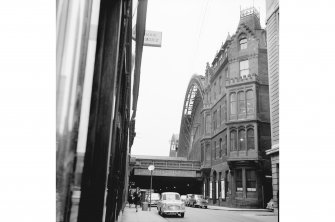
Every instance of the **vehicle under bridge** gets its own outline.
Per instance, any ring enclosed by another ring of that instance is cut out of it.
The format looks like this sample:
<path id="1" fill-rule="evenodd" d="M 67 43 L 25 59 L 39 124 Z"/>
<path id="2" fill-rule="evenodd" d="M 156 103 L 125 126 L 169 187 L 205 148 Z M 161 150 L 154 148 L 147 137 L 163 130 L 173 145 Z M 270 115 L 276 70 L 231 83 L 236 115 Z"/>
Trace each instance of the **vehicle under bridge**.
<path id="1" fill-rule="evenodd" d="M 179 157 L 145 156 L 133 155 L 132 154 L 130 163 L 131 169 L 129 183 L 131 187 L 139 187 L 142 189 L 150 189 L 150 177 L 151 173 L 148 169 L 148 165 L 153 165 L 156 167 L 152 173 L 152 188 L 155 192 L 159 193 L 166 192 L 177 192 L 181 194 L 198 193 L 202 193 L 202 181 L 200 169 L 200 161 L 185 160 L 187 158 Z"/>

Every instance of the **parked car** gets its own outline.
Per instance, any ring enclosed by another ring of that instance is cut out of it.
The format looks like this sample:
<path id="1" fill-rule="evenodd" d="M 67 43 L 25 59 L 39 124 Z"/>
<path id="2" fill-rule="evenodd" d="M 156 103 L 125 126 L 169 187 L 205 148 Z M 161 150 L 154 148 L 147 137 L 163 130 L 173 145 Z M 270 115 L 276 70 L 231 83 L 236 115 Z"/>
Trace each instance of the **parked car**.
<path id="1" fill-rule="evenodd" d="M 190 205 L 189 201 L 192 195 L 193 194 L 187 194 L 186 197 L 185 204 L 186 206 L 190 206 Z"/>
<path id="2" fill-rule="evenodd" d="M 157 205 L 157 207 L 158 213 L 164 217 L 166 215 L 170 215 L 174 214 L 175 215 L 179 215 L 182 217 L 184 217 L 185 213 L 185 203 L 181 201 L 180 194 L 175 192 L 164 192 L 161 194 L 161 198 Z"/>
<path id="3" fill-rule="evenodd" d="M 146 194 L 146 198 L 145 201 L 148 202 L 149 205 L 152 206 L 156 206 L 158 202 L 160 199 L 160 194 L 158 193 L 151 193 L 151 203 L 150 200 L 150 194 Z"/>
<path id="4" fill-rule="evenodd" d="M 203 195 L 194 194 L 190 197 L 189 201 L 189 205 L 193 207 L 196 207 L 207 208 L 208 204 L 208 200 L 206 200 L 203 196 Z"/>
<path id="5" fill-rule="evenodd" d="M 181 201 L 183 201 L 185 203 L 187 196 L 185 195 L 181 195 Z"/>

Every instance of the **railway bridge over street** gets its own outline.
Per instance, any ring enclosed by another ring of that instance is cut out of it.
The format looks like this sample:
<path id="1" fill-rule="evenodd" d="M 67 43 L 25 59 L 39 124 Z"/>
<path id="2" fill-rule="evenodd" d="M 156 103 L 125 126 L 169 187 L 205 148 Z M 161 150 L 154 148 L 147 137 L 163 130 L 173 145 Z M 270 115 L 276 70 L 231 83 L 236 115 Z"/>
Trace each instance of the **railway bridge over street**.
<path id="1" fill-rule="evenodd" d="M 150 172 L 147 167 L 152 164 L 156 167 L 152 174 L 152 188 L 154 191 L 159 193 L 164 192 L 177 192 L 181 194 L 194 193 L 201 193 L 201 181 L 200 162 L 193 160 L 188 160 L 183 157 L 148 156 L 132 155 L 130 162 L 130 184 L 133 187 L 139 187 L 142 189 L 150 189 Z"/>

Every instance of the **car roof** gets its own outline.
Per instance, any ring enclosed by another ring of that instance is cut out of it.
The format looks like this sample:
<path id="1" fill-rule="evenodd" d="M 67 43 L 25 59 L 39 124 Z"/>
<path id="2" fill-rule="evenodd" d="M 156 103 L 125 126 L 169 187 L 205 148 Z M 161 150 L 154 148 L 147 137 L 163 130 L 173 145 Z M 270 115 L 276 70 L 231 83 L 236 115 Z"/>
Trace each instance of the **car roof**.
<path id="1" fill-rule="evenodd" d="M 161 194 L 178 194 L 181 195 L 179 193 L 175 192 L 164 192 Z"/>

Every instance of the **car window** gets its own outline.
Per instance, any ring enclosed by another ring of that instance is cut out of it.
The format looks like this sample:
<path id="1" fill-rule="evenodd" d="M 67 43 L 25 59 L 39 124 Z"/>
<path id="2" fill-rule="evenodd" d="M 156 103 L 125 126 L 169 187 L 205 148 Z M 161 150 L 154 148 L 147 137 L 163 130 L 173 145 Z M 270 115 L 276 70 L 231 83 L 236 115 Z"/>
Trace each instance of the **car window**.
<path id="1" fill-rule="evenodd" d="M 180 198 L 179 194 L 163 194 L 163 198 L 161 199 L 166 200 L 180 200 Z"/>

